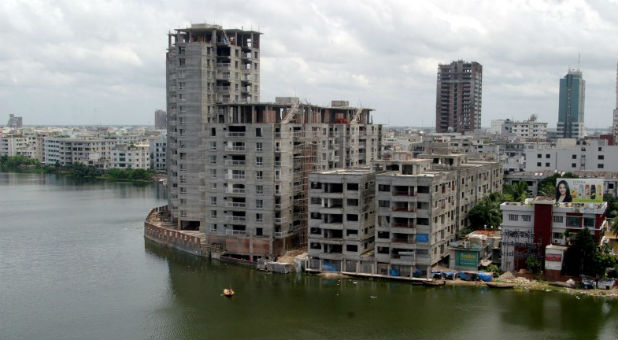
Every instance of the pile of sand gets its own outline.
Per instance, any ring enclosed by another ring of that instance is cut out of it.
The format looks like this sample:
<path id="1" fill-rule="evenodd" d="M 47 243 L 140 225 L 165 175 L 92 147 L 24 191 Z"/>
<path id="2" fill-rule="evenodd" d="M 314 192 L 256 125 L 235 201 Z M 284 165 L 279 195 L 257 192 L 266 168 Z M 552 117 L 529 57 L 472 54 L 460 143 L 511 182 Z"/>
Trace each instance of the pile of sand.
<path id="1" fill-rule="evenodd" d="M 498 277 L 498 280 L 502 281 L 506 281 L 515 280 L 515 276 L 510 272 L 508 271 Z"/>

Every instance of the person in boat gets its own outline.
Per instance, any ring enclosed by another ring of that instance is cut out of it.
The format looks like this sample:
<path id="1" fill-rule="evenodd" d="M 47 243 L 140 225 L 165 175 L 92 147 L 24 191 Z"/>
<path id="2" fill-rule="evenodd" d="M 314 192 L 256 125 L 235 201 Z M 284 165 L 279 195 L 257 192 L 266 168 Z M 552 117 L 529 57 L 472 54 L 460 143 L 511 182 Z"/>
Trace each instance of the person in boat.
<path id="1" fill-rule="evenodd" d="M 567 202 L 572 202 L 572 197 L 570 193 L 570 189 L 567 182 L 565 180 L 561 180 L 556 187 L 556 202 L 560 203 Z"/>

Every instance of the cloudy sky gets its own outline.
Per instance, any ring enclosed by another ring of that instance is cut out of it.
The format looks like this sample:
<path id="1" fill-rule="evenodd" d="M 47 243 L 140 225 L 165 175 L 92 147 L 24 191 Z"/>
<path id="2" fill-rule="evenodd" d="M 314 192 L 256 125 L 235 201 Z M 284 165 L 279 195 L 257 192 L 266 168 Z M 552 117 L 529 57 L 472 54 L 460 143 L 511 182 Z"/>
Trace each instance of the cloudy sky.
<path id="1" fill-rule="evenodd" d="M 272 101 L 275 96 L 297 96 L 317 104 L 327 104 L 332 99 L 347 99 L 352 104 L 375 108 L 375 121 L 392 125 L 433 126 L 435 121 L 435 88 L 437 65 L 459 59 L 478 61 L 484 66 L 482 124 L 487 127 L 492 119 L 504 118 L 525 119 L 533 112 L 554 128 L 557 120 L 559 80 L 570 66 L 576 68 L 581 53 L 581 66 L 586 82 L 586 127 L 609 127 L 615 102 L 616 66 L 618 55 L 618 0 L 596 1 L 377 1 L 294 1 L 205 0 L 195 1 L 121 0 L 101 1 L 79 0 L 29 1 L 1 0 L 0 5 L 0 118 L 3 124 L 10 112 L 24 116 L 25 124 L 153 124 L 153 110 L 165 107 L 165 53 L 168 30 L 200 22 L 216 23 L 228 28 L 240 27 L 258 29 L 262 32 L 262 101 Z"/>

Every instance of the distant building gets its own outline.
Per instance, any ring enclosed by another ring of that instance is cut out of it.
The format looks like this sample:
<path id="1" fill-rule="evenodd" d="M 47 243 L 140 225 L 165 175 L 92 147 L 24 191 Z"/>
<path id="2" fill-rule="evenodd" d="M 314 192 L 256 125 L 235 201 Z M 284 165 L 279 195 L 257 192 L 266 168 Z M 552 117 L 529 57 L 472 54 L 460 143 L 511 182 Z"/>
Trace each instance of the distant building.
<path id="1" fill-rule="evenodd" d="M 166 135 L 161 135 L 158 139 L 154 139 L 149 141 L 150 149 L 150 169 L 157 171 L 162 171 L 166 170 L 166 159 L 167 139 Z"/>
<path id="2" fill-rule="evenodd" d="M 567 74 L 560 81 L 559 108 L 559 114 L 557 127 L 559 138 L 580 138 L 584 136 L 584 113 L 585 91 L 585 82 L 582 76 L 582 72 L 579 70 L 570 69 Z"/>
<path id="3" fill-rule="evenodd" d="M 613 126 L 614 142 L 615 140 L 617 144 L 618 142 L 618 63 L 616 63 L 616 105 L 614 109 L 614 121 Z"/>
<path id="4" fill-rule="evenodd" d="M 43 161 L 43 141 L 42 137 L 33 135 L 31 136 L 6 136 L 0 137 L 0 156 L 11 156 L 22 155 L 39 161 Z"/>
<path id="5" fill-rule="evenodd" d="M 525 151 L 525 157 L 526 161 L 525 170 L 535 172 L 547 170 L 564 171 L 584 170 L 597 171 L 616 171 L 618 168 L 618 145 L 609 145 L 608 141 L 604 139 L 590 139 L 578 141 L 571 139 L 559 140 L 557 145 L 552 146 L 539 144 L 535 145 L 529 145 Z"/>
<path id="6" fill-rule="evenodd" d="M 9 120 L 8 121 L 7 126 L 11 128 L 22 128 L 23 126 L 23 121 L 21 116 L 15 116 L 14 114 L 10 114 L 9 116 Z"/>
<path id="7" fill-rule="evenodd" d="M 438 68 L 436 103 L 436 132 L 463 132 L 472 131 L 480 129 L 481 125 L 482 91 L 482 65 L 477 62 L 466 62 L 461 61 L 455 61 L 450 64 L 441 64 Z"/>
<path id="8" fill-rule="evenodd" d="M 106 139 L 95 139 L 65 138 L 49 137 L 44 139 L 44 163 L 48 165 L 53 165 L 58 164 L 62 166 L 69 165 L 73 163 L 80 163 L 86 165 L 93 166 L 102 169 L 110 168 L 111 148 L 117 144 L 114 140 Z"/>
<path id="9" fill-rule="evenodd" d="M 150 161 L 149 144 L 132 144 L 128 145 L 124 144 L 119 144 L 112 148 L 111 153 L 111 167 L 119 169 L 142 169 L 146 170 L 150 168 Z"/>
<path id="10" fill-rule="evenodd" d="M 158 129 L 163 130 L 167 129 L 167 115 L 166 111 L 160 110 L 156 110 L 155 113 L 155 129 Z"/>

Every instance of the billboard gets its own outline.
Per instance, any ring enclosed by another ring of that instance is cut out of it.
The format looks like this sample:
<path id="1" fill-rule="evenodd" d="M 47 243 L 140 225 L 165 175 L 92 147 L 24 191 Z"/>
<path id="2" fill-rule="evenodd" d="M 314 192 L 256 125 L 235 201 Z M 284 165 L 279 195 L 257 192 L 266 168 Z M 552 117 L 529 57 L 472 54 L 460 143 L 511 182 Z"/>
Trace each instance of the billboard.
<path id="1" fill-rule="evenodd" d="M 474 267 L 478 267 L 478 252 L 457 250 L 455 254 L 455 262 L 456 266 Z"/>
<path id="2" fill-rule="evenodd" d="M 564 178 L 558 178 L 556 181 L 556 202 L 581 202 L 585 203 L 590 202 L 603 202 L 603 179 L 592 179 L 588 178 L 584 179 Z"/>

